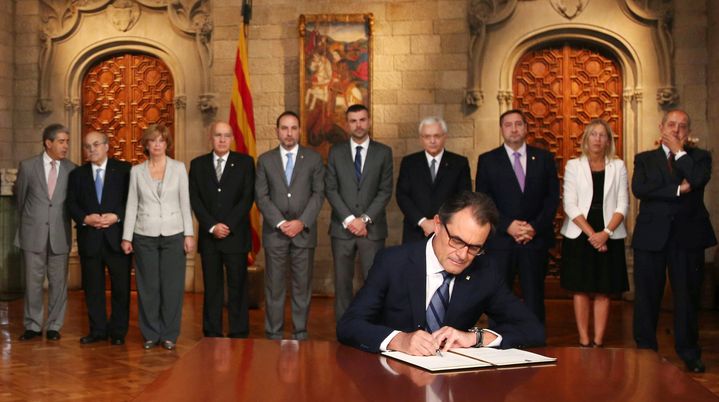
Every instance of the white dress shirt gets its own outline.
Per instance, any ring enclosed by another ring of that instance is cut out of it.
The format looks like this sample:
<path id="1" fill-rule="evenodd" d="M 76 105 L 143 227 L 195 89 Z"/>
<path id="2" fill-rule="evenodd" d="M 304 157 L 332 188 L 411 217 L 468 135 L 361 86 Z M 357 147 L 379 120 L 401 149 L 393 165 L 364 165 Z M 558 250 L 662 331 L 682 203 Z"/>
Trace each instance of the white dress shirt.
<path id="1" fill-rule="evenodd" d="M 43 164 L 46 183 L 48 183 L 50 170 L 51 170 L 51 163 L 53 160 L 46 151 L 44 152 L 43 153 Z M 61 162 L 60 160 L 56 160 L 55 167 L 56 167 L 57 177 L 59 177 Z"/>

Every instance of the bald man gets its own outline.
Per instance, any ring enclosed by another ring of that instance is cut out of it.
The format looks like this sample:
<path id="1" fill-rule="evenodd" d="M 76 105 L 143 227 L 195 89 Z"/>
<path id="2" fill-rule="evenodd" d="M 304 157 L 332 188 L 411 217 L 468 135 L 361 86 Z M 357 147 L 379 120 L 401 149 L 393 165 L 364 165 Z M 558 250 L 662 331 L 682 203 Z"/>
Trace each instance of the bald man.
<path id="1" fill-rule="evenodd" d="M 247 273 L 247 255 L 252 246 L 249 215 L 253 203 L 254 181 L 255 176 L 254 161 L 250 156 L 231 151 L 234 136 L 232 128 L 224 122 L 214 122 L 209 128 L 209 141 L 213 149 L 210 153 L 195 158 L 191 163 L 189 175 L 190 197 L 192 208 L 199 223 L 198 251 L 201 255 L 204 287 L 203 320 L 203 334 L 207 337 L 224 337 L 222 321 L 224 294 L 224 279 L 226 270 L 228 295 L 227 301 L 229 329 L 227 335 L 232 338 L 246 338 L 249 332 Z"/>
<path id="2" fill-rule="evenodd" d="M 109 336 L 113 345 L 124 345 L 129 321 L 130 291 L 130 256 L 121 251 L 122 220 L 124 217 L 128 191 L 130 163 L 108 158 L 108 138 L 104 133 L 90 132 L 83 138 L 82 145 L 87 162 L 70 173 L 67 200 L 68 208 L 77 228 L 77 240 L 82 272 L 82 283 L 85 294 L 90 328 L 89 334 L 80 339 L 80 344 L 88 344 L 106 340 Z M 107 320 L 105 294 L 105 267 L 108 268 L 112 285 L 110 319 Z"/>

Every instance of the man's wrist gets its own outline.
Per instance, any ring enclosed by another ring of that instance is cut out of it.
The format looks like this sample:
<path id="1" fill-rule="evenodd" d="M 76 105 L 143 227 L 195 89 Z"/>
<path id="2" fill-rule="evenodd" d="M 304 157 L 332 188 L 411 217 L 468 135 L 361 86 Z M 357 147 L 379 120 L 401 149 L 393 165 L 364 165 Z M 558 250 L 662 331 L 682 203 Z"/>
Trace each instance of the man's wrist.
<path id="1" fill-rule="evenodd" d="M 467 331 L 474 334 L 475 336 L 475 344 L 472 346 L 476 348 L 485 346 L 484 345 L 484 329 L 476 327 L 472 327 Z"/>

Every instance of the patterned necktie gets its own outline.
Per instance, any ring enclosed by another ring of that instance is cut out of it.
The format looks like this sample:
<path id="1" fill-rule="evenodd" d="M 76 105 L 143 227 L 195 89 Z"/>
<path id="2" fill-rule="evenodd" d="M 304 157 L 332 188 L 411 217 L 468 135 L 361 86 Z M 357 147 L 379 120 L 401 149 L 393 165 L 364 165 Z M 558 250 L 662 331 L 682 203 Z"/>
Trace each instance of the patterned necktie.
<path id="1" fill-rule="evenodd" d="M 49 163 L 51 164 L 51 168 L 48 177 L 48 194 L 50 199 L 51 199 L 55 190 L 57 182 L 57 176 L 58 174 L 56 165 L 57 161 L 53 160 Z"/>
<path id="2" fill-rule="evenodd" d="M 524 192 L 525 186 L 525 174 L 521 164 L 521 153 L 517 152 L 513 153 L 514 158 L 513 169 L 519 183 L 521 191 Z"/>
<path id="3" fill-rule="evenodd" d="M 98 203 L 101 204 L 102 200 L 102 195 L 103 187 L 104 183 L 102 175 L 103 169 L 99 168 L 96 172 L 95 185 L 95 189 L 97 197 Z"/>
<path id="4" fill-rule="evenodd" d="M 293 159 L 293 154 L 291 153 L 287 153 L 287 162 L 285 170 L 285 174 L 288 186 L 291 184 L 291 180 L 294 166 Z"/>
<path id="5" fill-rule="evenodd" d="M 442 283 L 431 298 L 429 305 L 426 311 L 427 331 L 431 333 L 441 328 L 444 322 L 445 315 L 449 302 L 450 295 L 449 294 L 449 288 L 450 282 L 453 276 L 446 271 L 441 271 L 444 279 Z"/>
<path id="6" fill-rule="evenodd" d="M 224 159 L 223 158 L 219 158 L 218 157 L 217 162 L 215 169 L 216 177 L 219 183 L 222 175 L 222 164 L 224 161 Z"/>
<path id="7" fill-rule="evenodd" d="M 357 146 L 356 148 L 356 152 L 354 162 L 355 173 L 358 183 L 361 179 L 362 171 L 362 161 L 361 150 L 364 148 L 361 146 Z"/>
<path id="8" fill-rule="evenodd" d="M 434 182 L 436 178 L 436 159 L 433 159 L 431 160 L 430 169 L 432 180 L 432 182 Z"/>

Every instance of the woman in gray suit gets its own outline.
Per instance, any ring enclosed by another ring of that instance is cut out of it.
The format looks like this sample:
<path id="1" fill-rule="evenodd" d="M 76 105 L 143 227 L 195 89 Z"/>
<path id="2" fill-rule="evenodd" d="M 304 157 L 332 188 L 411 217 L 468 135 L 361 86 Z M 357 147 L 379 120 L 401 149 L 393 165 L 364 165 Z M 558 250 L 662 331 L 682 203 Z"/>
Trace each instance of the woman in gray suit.
<path id="1" fill-rule="evenodd" d="M 171 159 L 166 153 L 172 144 L 168 129 L 163 125 L 152 125 L 143 131 L 141 143 L 148 158 L 145 162 L 132 168 L 124 225 L 122 247 L 125 253 L 136 252 L 136 279 L 138 291 L 139 317 L 139 326 L 145 341 L 142 347 L 149 349 L 160 343 L 166 350 L 173 350 L 180 331 L 185 277 L 186 254 L 194 249 L 193 224 L 189 196 L 188 178 L 184 163 Z"/>

